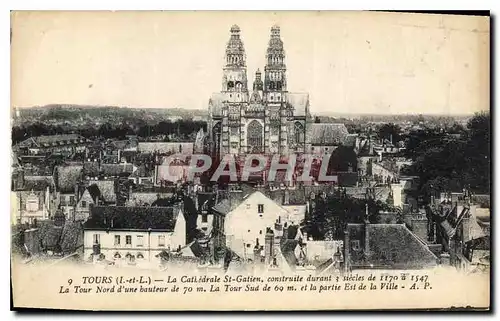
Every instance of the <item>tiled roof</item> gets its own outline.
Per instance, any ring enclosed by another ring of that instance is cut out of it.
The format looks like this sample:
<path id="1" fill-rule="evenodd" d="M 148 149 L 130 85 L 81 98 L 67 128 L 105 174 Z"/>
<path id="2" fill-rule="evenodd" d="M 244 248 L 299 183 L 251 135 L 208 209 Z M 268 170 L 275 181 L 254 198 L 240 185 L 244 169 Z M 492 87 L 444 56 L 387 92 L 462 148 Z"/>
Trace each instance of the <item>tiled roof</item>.
<path id="1" fill-rule="evenodd" d="M 130 200 L 129 200 L 131 203 L 149 205 L 153 204 L 158 198 L 158 193 L 149 193 L 133 192 L 130 196 Z"/>
<path id="2" fill-rule="evenodd" d="M 108 176 L 120 176 L 121 174 L 128 175 L 132 173 L 133 171 L 133 165 L 131 164 L 101 164 L 100 171 L 103 175 Z"/>
<path id="3" fill-rule="evenodd" d="M 116 202 L 115 185 L 113 184 L 115 184 L 113 180 L 104 180 L 100 181 L 91 181 L 91 183 L 89 187 L 89 192 L 92 185 L 96 185 L 99 190 L 99 195 L 103 198 L 105 202 L 112 203 Z M 95 193 L 90 192 L 92 193 L 90 194 L 94 197 Z"/>
<path id="4" fill-rule="evenodd" d="M 76 250 L 79 246 L 83 245 L 83 227 L 80 222 L 66 221 L 62 231 L 61 242 L 61 249 L 65 252 L 72 252 Z"/>
<path id="5" fill-rule="evenodd" d="M 308 128 L 307 134 L 309 138 L 312 145 L 330 146 L 333 145 L 341 145 L 349 133 L 348 133 L 347 129 L 344 124 L 336 123 L 312 123 Z"/>
<path id="6" fill-rule="evenodd" d="M 354 147 L 356 142 L 356 140 L 358 136 L 358 134 L 347 134 L 349 135 L 345 136 L 343 143 L 344 146 Z"/>
<path id="7" fill-rule="evenodd" d="M 179 214 L 179 209 L 175 207 L 124 207 L 108 206 L 106 207 L 95 207 L 91 208 L 91 214 L 89 219 L 84 225 L 84 229 L 124 229 L 128 230 L 133 229 L 146 230 L 150 229 L 172 231 L 174 230 L 176 221 Z"/>
<path id="8" fill-rule="evenodd" d="M 99 175 L 99 163 L 97 162 L 85 162 L 83 165 L 83 172 L 84 176 L 88 176 L 95 177 Z"/>
<path id="9" fill-rule="evenodd" d="M 349 246 L 351 262 L 352 266 L 362 266 L 368 264 L 390 268 L 421 269 L 437 265 L 437 258 L 422 241 L 417 238 L 404 224 L 348 224 L 348 229 L 351 241 L 356 240 L 360 240 L 361 247 L 364 248 L 364 234 L 363 229 L 367 228 L 369 250 L 368 257 L 363 257 L 360 251 L 356 251 Z"/>
<path id="10" fill-rule="evenodd" d="M 52 190 L 54 186 L 53 178 L 51 177 L 37 177 L 37 179 L 30 179 L 27 177 L 25 177 L 24 185 L 23 186 L 23 190 L 29 191 L 33 190 L 34 191 L 45 191 L 48 187 Z"/>
<path id="11" fill-rule="evenodd" d="M 220 202 L 216 204 L 212 209 L 222 214 L 227 214 L 233 210 L 240 204 L 242 202 L 236 199 L 233 200 L 225 199 Z"/>
<path id="12" fill-rule="evenodd" d="M 138 144 L 138 141 L 135 139 L 131 139 L 133 140 L 122 140 L 112 141 L 110 144 L 110 146 L 116 149 L 120 149 L 120 150 L 133 148 L 137 148 Z"/>
<path id="13" fill-rule="evenodd" d="M 41 147 L 46 146 L 51 146 L 55 144 L 59 144 L 64 142 L 71 141 L 86 142 L 86 139 L 80 135 L 76 134 L 63 134 L 61 135 L 50 135 L 44 136 L 32 137 L 20 143 L 20 145 L 25 146 L 37 145 Z"/>
<path id="14" fill-rule="evenodd" d="M 211 192 L 199 192 L 197 195 L 198 199 L 198 203 L 199 209 L 206 203 L 207 209 L 208 209 L 212 208 L 215 204 L 216 194 Z"/>
<path id="15" fill-rule="evenodd" d="M 297 258 L 295 254 L 295 250 L 299 243 L 297 240 L 289 239 L 288 240 L 284 240 L 281 245 L 281 251 L 285 259 L 289 266 L 293 268 L 297 265 Z"/>
<path id="16" fill-rule="evenodd" d="M 56 170 L 57 172 L 57 187 L 59 191 L 65 193 L 74 192 L 74 189 L 78 182 L 81 177 L 82 172 L 83 168 L 83 165 L 73 165 L 69 166 L 58 166 Z"/>
<path id="17" fill-rule="evenodd" d="M 189 155 L 193 154 L 194 143 L 190 142 L 139 142 L 138 147 L 138 151 L 142 153 L 150 153 L 157 152 L 161 154 L 171 153 L 174 154 L 178 153 L 183 154 Z"/>

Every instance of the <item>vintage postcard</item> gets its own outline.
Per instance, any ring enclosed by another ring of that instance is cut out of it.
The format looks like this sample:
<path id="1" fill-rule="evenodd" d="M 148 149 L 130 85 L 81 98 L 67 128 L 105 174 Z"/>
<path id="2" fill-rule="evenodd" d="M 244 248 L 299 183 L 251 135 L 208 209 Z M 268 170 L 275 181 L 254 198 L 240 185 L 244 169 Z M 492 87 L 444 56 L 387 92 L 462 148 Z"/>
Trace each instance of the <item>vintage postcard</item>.
<path id="1" fill-rule="evenodd" d="M 11 260 L 12 308 L 138 311 L 255 310 L 383 310 L 490 309 L 490 164 L 490 16 L 373 12 L 297 11 L 199 12 L 177 11 L 107 12 L 21 11 L 11 13 Z"/>

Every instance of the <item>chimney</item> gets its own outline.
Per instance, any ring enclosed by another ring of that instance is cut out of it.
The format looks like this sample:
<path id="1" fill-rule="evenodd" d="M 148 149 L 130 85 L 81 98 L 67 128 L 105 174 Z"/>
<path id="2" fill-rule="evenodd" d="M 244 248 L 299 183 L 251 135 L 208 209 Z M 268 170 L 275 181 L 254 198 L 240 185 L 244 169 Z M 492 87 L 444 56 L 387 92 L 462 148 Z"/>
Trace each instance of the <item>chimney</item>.
<path id="1" fill-rule="evenodd" d="M 282 234 L 283 228 L 282 224 L 281 223 L 281 217 L 277 217 L 279 218 L 277 219 L 274 227 L 275 229 L 278 233 L 277 233 L 278 235 Z"/>
<path id="2" fill-rule="evenodd" d="M 286 188 L 284 192 L 284 198 L 283 203 L 284 205 L 288 205 L 290 201 L 290 193 L 288 188 Z"/>
<path id="3" fill-rule="evenodd" d="M 256 263 L 260 262 L 260 247 L 259 240 L 260 239 L 256 238 L 256 242 L 253 250 L 254 258 L 254 263 Z"/>
<path id="4" fill-rule="evenodd" d="M 283 227 L 283 235 L 282 239 L 284 240 L 288 240 L 288 227 L 286 221 Z"/>
<path id="5" fill-rule="evenodd" d="M 265 238 L 265 249 L 264 247 L 265 253 L 265 260 L 266 264 L 270 264 L 272 262 L 273 254 L 273 245 L 274 235 L 273 231 L 269 228 L 267 228 Z"/>

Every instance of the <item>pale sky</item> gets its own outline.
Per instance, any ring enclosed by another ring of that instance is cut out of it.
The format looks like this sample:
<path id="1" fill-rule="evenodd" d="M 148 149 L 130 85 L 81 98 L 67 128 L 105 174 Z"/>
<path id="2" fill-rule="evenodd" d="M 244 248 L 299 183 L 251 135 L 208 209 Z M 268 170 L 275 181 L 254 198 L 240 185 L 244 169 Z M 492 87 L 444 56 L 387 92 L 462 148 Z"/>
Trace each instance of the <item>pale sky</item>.
<path id="1" fill-rule="evenodd" d="M 285 48 L 289 91 L 309 92 L 311 112 L 382 113 L 464 114 L 489 109 L 489 17 L 361 12 L 309 12 L 20 12 L 12 14 L 12 83 L 11 98 L 13 107 L 25 107 L 58 103 L 71 104 L 166 108 L 172 107 L 206 109 L 211 93 L 220 91 L 225 47 L 230 35 L 229 29 L 234 23 L 239 25 L 247 56 L 248 79 L 250 89 L 257 67 L 263 71 L 271 26 L 279 24 Z"/>

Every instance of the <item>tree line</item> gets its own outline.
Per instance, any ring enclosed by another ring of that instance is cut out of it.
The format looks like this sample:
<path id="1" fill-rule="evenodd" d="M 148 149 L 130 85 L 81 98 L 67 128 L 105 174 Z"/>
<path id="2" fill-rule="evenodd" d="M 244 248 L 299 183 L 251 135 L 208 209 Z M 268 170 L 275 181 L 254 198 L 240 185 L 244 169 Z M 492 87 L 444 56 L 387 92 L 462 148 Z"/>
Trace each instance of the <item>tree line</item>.
<path id="1" fill-rule="evenodd" d="M 99 126 L 86 125 L 77 127 L 69 125 L 54 125 L 41 122 L 37 122 L 25 125 L 15 126 L 12 127 L 12 144 L 14 145 L 30 137 L 46 135 L 51 135 L 77 133 L 89 139 L 94 139 L 99 137 L 109 139 L 125 139 L 127 135 L 136 135 L 144 138 L 165 135 L 165 141 L 169 141 L 169 136 L 172 136 L 179 140 L 183 140 L 194 139 L 195 135 L 201 128 L 206 132 L 208 124 L 204 121 L 182 120 L 173 122 L 168 120 L 159 122 L 152 125 L 148 124 L 144 121 L 137 120 L 133 122 L 123 122 L 118 124 L 107 122 Z"/>

